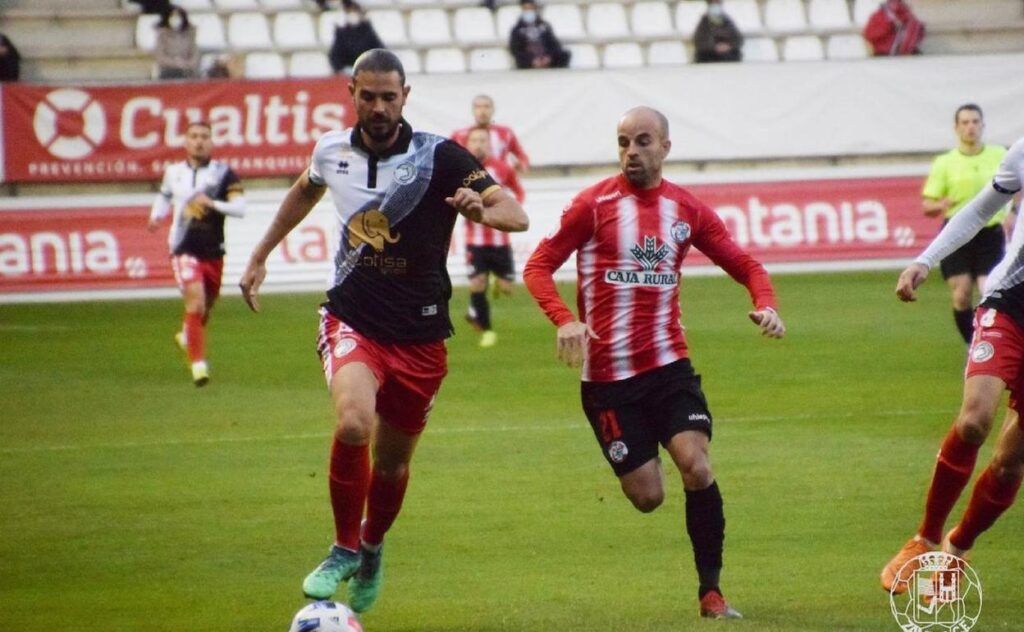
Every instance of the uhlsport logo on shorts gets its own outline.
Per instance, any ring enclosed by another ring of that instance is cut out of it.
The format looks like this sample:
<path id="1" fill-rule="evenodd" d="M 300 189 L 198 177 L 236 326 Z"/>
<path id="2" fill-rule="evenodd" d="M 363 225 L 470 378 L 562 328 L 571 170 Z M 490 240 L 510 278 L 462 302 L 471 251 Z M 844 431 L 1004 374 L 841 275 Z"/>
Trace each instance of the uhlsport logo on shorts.
<path id="1" fill-rule="evenodd" d="M 928 552 L 909 560 L 900 570 L 890 592 L 891 612 L 903 632 L 968 632 L 976 625 L 981 612 L 982 602 L 982 587 L 976 572 L 963 559 L 951 554 L 942 552 Z"/>
<path id="2" fill-rule="evenodd" d="M 101 105 L 86 92 L 76 89 L 58 89 L 50 92 L 37 105 L 34 113 L 33 127 L 37 140 L 54 157 L 71 160 L 83 158 L 92 153 L 105 140 L 107 129 L 106 115 Z"/>

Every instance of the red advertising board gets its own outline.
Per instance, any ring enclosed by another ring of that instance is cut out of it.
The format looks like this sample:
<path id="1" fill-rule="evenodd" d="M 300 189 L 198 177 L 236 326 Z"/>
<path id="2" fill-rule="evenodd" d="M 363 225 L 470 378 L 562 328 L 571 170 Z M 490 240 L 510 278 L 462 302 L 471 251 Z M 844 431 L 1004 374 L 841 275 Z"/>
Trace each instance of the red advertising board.
<path id="1" fill-rule="evenodd" d="M 242 176 L 293 176 L 305 169 L 314 144 L 323 132 L 351 125 L 356 120 L 344 77 L 321 79 L 261 81 L 236 80 L 151 84 L 134 86 L 60 87 L 10 83 L 2 87 L 3 180 L 13 182 L 91 182 L 159 179 L 167 162 L 183 159 L 184 133 L 188 121 L 205 120 L 211 124 L 217 159 L 226 161 Z"/>

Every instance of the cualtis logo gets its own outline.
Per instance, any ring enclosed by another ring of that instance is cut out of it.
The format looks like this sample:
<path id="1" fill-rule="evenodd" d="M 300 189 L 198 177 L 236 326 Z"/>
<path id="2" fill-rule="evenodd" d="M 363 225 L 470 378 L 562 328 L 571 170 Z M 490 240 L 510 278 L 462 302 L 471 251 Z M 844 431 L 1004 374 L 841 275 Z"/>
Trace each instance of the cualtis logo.
<path id="1" fill-rule="evenodd" d="M 101 105 L 86 92 L 75 89 L 58 89 L 50 92 L 37 104 L 33 119 L 33 129 L 40 144 L 54 157 L 69 160 L 84 158 L 93 152 L 105 139 L 107 130 L 106 115 Z"/>

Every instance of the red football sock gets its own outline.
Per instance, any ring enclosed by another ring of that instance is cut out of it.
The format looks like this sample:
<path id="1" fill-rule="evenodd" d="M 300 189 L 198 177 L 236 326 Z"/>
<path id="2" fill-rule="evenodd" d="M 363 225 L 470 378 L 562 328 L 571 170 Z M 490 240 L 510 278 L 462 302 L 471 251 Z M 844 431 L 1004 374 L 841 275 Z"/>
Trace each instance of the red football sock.
<path id="1" fill-rule="evenodd" d="M 332 445 L 329 473 L 329 487 L 336 532 L 336 542 L 339 546 L 353 551 L 358 550 L 360 525 L 366 500 L 370 477 L 369 450 L 368 445 L 351 445 L 343 443 L 335 438 Z"/>
<path id="2" fill-rule="evenodd" d="M 990 465 L 977 480 L 967 509 L 962 520 L 953 533 L 950 539 L 951 543 L 958 548 L 965 550 L 972 548 L 977 537 L 993 525 L 1000 515 L 1013 504 L 1016 495 L 1021 485 L 1021 479 L 1014 478 L 1007 481 L 1000 481 Z"/>
<path id="3" fill-rule="evenodd" d="M 187 345 L 187 352 L 190 362 L 196 362 L 201 361 L 205 359 L 205 348 L 204 329 L 201 315 L 197 313 L 186 312 L 184 317 L 183 330 L 185 334 Z"/>
<path id="4" fill-rule="evenodd" d="M 980 445 L 971 444 L 961 439 L 954 426 L 946 436 L 939 453 L 927 498 L 924 518 L 918 530 L 919 535 L 934 543 L 941 542 L 944 525 L 952 509 L 969 481 L 975 465 Z"/>
<path id="5" fill-rule="evenodd" d="M 407 471 L 399 478 L 385 478 L 375 471 L 370 486 L 367 507 L 367 519 L 363 528 L 362 539 L 367 543 L 373 545 L 379 545 L 399 514 L 407 487 L 409 476 Z"/>

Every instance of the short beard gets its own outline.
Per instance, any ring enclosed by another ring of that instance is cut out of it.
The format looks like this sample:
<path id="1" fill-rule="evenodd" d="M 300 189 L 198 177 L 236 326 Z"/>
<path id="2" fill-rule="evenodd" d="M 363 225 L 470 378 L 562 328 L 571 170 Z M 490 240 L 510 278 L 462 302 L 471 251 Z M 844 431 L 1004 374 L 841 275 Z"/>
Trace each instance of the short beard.
<path id="1" fill-rule="evenodd" d="M 650 173 L 646 172 L 646 171 L 640 174 L 635 175 L 631 175 L 627 172 L 623 172 L 628 181 L 634 186 L 641 189 L 646 188 L 651 183 L 653 179 Z"/>
<path id="2" fill-rule="evenodd" d="M 372 131 L 372 128 L 367 125 L 363 125 L 363 130 L 372 141 L 379 143 L 385 142 L 389 140 L 398 128 L 399 124 L 398 121 L 386 129 L 386 131 L 380 134 L 377 134 Z M 373 121 L 369 122 L 373 124 Z"/>

